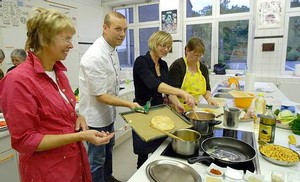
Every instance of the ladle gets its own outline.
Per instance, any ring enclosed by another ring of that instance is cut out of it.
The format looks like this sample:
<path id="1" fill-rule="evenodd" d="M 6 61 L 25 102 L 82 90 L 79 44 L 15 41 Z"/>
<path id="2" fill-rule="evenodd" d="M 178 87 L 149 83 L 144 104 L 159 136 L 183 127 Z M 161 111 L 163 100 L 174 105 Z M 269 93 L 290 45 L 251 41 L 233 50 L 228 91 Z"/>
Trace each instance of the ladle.
<path id="1" fill-rule="evenodd" d="M 155 125 L 150 124 L 151 127 L 158 130 L 159 131 L 164 133 L 170 137 L 181 141 L 185 141 L 185 140 L 179 137 L 174 135 L 167 131 L 166 131 L 154 126 Z"/>

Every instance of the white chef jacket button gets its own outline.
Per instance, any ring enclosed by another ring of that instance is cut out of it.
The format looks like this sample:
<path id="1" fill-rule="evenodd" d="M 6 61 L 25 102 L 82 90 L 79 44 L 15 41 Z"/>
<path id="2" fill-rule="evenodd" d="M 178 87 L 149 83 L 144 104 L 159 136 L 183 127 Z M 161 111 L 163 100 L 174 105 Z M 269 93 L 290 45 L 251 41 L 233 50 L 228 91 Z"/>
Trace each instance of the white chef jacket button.
<path id="1" fill-rule="evenodd" d="M 62 157 L 65 159 L 66 159 L 66 156 Z"/>

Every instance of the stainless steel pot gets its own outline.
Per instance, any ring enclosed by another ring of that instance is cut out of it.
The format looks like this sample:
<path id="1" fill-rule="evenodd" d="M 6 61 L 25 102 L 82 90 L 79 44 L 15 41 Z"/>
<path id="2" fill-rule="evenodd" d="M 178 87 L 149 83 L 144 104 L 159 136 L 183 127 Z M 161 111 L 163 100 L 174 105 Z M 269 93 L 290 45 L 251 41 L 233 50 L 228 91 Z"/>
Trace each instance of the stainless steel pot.
<path id="1" fill-rule="evenodd" d="M 222 122 L 214 119 L 224 114 L 221 114 L 217 116 L 214 114 L 209 112 L 201 111 L 188 111 L 184 113 L 185 118 L 192 124 L 194 129 L 200 133 L 202 135 L 209 135 L 213 133 L 214 126 L 219 124 Z"/>
<path id="2" fill-rule="evenodd" d="M 198 150 L 199 149 L 200 141 L 201 136 L 200 133 L 194 130 L 190 129 L 180 129 L 173 132 L 174 135 L 179 137 L 183 139 L 185 141 L 178 140 L 173 138 L 172 141 L 172 149 L 177 153 L 182 155 L 186 155 L 186 156 L 195 154 Z"/>

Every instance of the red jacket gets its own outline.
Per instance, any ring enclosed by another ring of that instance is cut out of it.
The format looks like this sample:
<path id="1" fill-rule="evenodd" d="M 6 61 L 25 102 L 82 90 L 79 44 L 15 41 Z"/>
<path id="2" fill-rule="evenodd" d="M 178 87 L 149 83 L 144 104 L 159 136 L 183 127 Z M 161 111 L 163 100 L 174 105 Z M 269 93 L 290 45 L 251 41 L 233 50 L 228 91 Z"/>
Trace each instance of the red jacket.
<path id="1" fill-rule="evenodd" d="M 7 74 L 0 82 L 0 103 L 11 135 L 12 147 L 19 152 L 19 165 L 21 178 L 23 182 L 31 182 L 35 181 L 44 182 L 77 182 L 82 181 L 86 182 L 91 181 L 91 174 L 87 154 L 82 142 L 75 143 L 49 150 L 40 152 L 35 152 L 45 134 L 63 134 L 75 132 L 76 115 L 75 108 L 76 100 L 65 74 L 66 69 L 59 60 L 54 66 L 54 70 L 56 74 L 58 85 L 47 75 L 41 65 L 40 61 L 34 54 L 29 51 L 26 62 L 20 65 L 15 69 Z M 58 86 L 65 95 L 68 101 L 63 98 L 59 92 Z"/>

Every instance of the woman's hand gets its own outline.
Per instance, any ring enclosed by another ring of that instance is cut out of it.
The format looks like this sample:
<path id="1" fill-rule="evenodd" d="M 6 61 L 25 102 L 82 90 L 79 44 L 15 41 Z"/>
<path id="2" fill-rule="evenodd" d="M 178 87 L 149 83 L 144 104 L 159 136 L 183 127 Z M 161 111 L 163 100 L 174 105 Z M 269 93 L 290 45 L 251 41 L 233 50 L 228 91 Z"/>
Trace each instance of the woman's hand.
<path id="1" fill-rule="evenodd" d="M 80 128 L 83 132 L 84 131 L 89 129 L 85 119 L 84 116 L 80 115 L 77 117 L 75 131 L 80 131 Z"/>
<path id="2" fill-rule="evenodd" d="M 110 139 L 113 138 L 114 134 L 115 133 L 103 132 L 105 131 L 100 132 L 96 130 L 86 130 L 81 132 L 82 136 L 82 140 L 88 141 L 89 142 L 95 145 L 101 145 L 109 143 Z"/>
<path id="3" fill-rule="evenodd" d="M 215 105 L 218 106 L 218 104 L 215 100 L 210 97 L 207 99 L 207 103 L 211 105 Z"/>
<path id="4" fill-rule="evenodd" d="M 194 108 L 195 104 L 196 106 L 196 101 L 194 97 L 186 92 L 186 91 L 181 90 L 181 94 L 180 92 L 179 96 L 184 99 L 184 103 L 188 105 L 189 107 Z"/>

